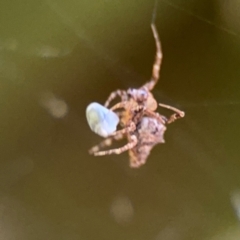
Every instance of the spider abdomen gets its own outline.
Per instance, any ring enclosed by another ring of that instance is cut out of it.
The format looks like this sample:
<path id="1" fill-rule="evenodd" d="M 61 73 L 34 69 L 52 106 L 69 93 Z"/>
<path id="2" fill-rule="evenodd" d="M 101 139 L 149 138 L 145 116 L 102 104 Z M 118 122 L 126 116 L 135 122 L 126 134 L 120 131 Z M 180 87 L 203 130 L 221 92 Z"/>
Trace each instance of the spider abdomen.
<path id="1" fill-rule="evenodd" d="M 164 133 L 167 127 L 156 119 L 148 117 L 143 117 L 141 121 L 141 123 L 138 128 L 138 132 L 140 139 L 144 139 L 144 142 L 149 142 L 164 143 Z"/>
<path id="2" fill-rule="evenodd" d="M 166 128 L 166 126 L 164 125 L 156 119 L 149 117 L 143 117 L 140 122 L 140 123 L 135 131 L 135 135 L 137 136 L 138 141 L 137 145 L 133 148 L 129 150 L 130 163 L 130 167 L 135 168 L 137 168 L 141 166 L 146 163 L 147 158 L 149 155 L 153 147 L 158 144 L 166 142 L 164 140 L 164 135 Z"/>

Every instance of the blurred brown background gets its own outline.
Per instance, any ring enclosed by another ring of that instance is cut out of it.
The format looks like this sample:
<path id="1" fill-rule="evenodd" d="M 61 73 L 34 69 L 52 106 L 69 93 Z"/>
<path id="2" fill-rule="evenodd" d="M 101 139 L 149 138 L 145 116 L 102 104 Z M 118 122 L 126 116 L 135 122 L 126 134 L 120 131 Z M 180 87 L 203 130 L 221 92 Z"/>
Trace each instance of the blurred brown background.
<path id="1" fill-rule="evenodd" d="M 164 57 L 160 82 L 153 91 L 158 101 L 178 107 L 186 112 L 186 117 L 169 126 L 165 136 L 166 144 L 155 147 L 150 156 L 146 165 L 138 170 L 129 169 L 127 153 L 97 158 L 88 155 L 87 150 L 102 139 L 89 130 L 85 116 L 86 105 L 94 101 L 103 103 L 112 90 L 140 86 L 150 78 L 155 51 L 155 45 L 150 26 L 154 1 L 138 0 L 87 1 L 83 0 L 9 1 L 3 0 L 0 4 L 0 220 L 0 239 L 7 240 L 51 240 L 93 240 L 98 239 L 109 240 L 180 240 L 184 239 L 229 240 L 239 238 L 240 196 L 239 155 L 240 81 L 240 18 L 239 1 L 205 0 L 159 0 L 156 23 L 162 42 Z M 159 109 L 164 114 L 170 113 Z"/>

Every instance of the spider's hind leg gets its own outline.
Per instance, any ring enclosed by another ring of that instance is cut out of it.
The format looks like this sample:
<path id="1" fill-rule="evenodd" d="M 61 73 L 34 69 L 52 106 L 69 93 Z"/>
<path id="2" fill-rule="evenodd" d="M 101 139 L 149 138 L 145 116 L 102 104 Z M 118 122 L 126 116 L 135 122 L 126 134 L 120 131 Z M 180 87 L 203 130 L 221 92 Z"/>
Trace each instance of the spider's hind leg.
<path id="1" fill-rule="evenodd" d="M 111 145 L 114 139 L 115 140 L 119 140 L 123 139 L 124 135 L 122 134 L 117 134 L 117 135 L 109 137 L 105 139 L 97 145 L 96 145 L 89 150 L 89 153 L 92 154 L 96 153 L 97 152 L 102 148 L 109 146 L 111 146 Z"/>
<path id="2" fill-rule="evenodd" d="M 93 156 L 100 156 L 114 154 L 121 154 L 121 153 L 133 148 L 134 147 L 135 147 L 138 141 L 136 136 L 132 134 L 130 142 L 125 145 L 122 147 L 114 149 L 113 149 L 102 151 L 92 153 L 95 155 Z"/>

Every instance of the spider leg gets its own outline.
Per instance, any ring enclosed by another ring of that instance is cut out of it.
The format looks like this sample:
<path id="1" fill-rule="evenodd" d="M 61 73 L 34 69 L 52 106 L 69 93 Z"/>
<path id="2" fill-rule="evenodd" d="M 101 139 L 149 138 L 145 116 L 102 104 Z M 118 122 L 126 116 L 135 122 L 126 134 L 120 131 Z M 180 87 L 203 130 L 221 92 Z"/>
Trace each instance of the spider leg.
<path id="1" fill-rule="evenodd" d="M 122 108 L 126 109 L 129 105 L 130 103 L 127 101 L 124 101 L 120 102 L 116 104 L 112 107 L 111 108 L 110 110 L 114 111 L 115 110 L 121 108 Z"/>
<path id="2" fill-rule="evenodd" d="M 174 107 L 164 104 L 159 103 L 159 107 L 160 106 L 167 109 L 174 111 L 175 113 L 171 115 L 169 119 L 167 120 L 167 124 L 169 124 L 180 118 L 183 118 L 185 115 L 186 114 L 182 111 Z"/>
<path id="3" fill-rule="evenodd" d="M 143 108 L 144 110 L 144 106 L 141 105 L 131 104 L 132 103 L 127 101 L 124 101 L 120 102 L 116 104 L 113 107 L 112 106 L 110 110 L 113 111 L 120 108 L 129 109 L 131 109 L 132 112 L 138 112 L 142 110 Z"/>
<path id="4" fill-rule="evenodd" d="M 127 133 L 132 132 L 136 129 L 136 126 L 134 122 L 130 122 L 130 125 L 120 130 L 114 132 L 109 135 L 110 137 L 113 136 L 120 134 L 123 135 Z"/>
<path id="5" fill-rule="evenodd" d="M 109 96 L 104 105 L 106 107 L 108 107 L 109 106 L 111 101 L 115 99 L 115 98 L 119 96 L 120 97 L 122 101 L 126 101 L 128 100 L 127 93 L 126 91 L 122 90 L 117 90 L 113 92 L 109 95 Z"/>
<path id="6" fill-rule="evenodd" d="M 145 110 L 145 115 L 149 116 L 150 117 L 156 118 L 158 120 L 164 125 L 168 122 L 168 119 L 164 116 L 159 114 L 159 113 L 147 110 Z"/>
<path id="7" fill-rule="evenodd" d="M 138 141 L 136 136 L 134 135 L 131 136 L 131 141 L 122 147 L 114 149 L 107 150 L 105 151 L 101 151 L 93 153 L 95 157 L 96 156 L 100 156 L 114 154 L 121 154 L 123 152 L 133 148 L 134 147 L 135 147 Z"/>
<path id="8" fill-rule="evenodd" d="M 162 57 L 163 57 L 161 45 L 160 39 L 155 25 L 156 24 L 152 23 L 151 26 L 153 34 L 155 40 L 156 48 L 156 52 L 155 61 L 153 65 L 152 74 L 151 80 L 144 85 L 143 87 L 145 87 L 150 91 L 152 90 L 158 81 L 159 77 L 160 70 L 162 61 Z"/>
<path id="9" fill-rule="evenodd" d="M 90 155 L 91 154 L 95 154 L 94 153 L 99 151 L 100 149 L 111 145 L 113 140 L 121 140 L 124 136 L 123 134 L 119 134 L 111 137 L 109 137 L 105 139 L 97 145 L 96 145 L 89 150 Z"/>

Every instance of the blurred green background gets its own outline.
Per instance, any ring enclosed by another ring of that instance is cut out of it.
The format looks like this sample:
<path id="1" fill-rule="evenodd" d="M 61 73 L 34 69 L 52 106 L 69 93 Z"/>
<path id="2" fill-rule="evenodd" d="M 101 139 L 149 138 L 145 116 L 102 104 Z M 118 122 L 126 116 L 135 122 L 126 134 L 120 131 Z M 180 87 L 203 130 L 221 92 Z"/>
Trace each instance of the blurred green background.
<path id="1" fill-rule="evenodd" d="M 96 158 L 88 155 L 88 149 L 102 140 L 88 128 L 85 116 L 86 105 L 94 101 L 103 103 L 112 90 L 139 87 L 150 78 L 155 52 L 155 45 L 150 26 L 154 1 L 138 0 L 87 1 L 83 0 L 10 1 L 2 0 L 0 4 L 0 220 L 0 240 L 35 240 L 39 239 L 68 240 L 113 240 L 193 240 L 228 240 L 240 238 L 239 220 L 240 216 L 240 151 L 239 147 L 240 89 L 240 14 L 239 1 L 205 0 L 158 0 L 156 25 L 161 38 L 164 56 L 160 80 L 153 92 L 158 101 L 178 107 L 186 112 L 186 117 L 169 126 L 165 136 L 166 144 L 155 146 L 145 166 L 137 170 L 128 168 L 128 157 L 127 153 Z M 164 115 L 171 113 L 159 109 Z"/>

